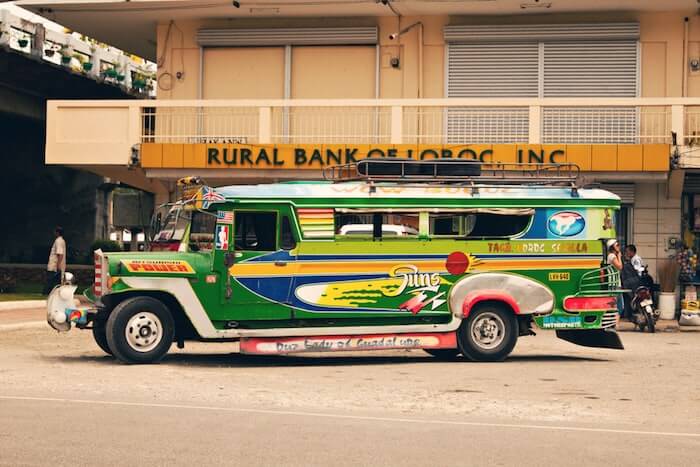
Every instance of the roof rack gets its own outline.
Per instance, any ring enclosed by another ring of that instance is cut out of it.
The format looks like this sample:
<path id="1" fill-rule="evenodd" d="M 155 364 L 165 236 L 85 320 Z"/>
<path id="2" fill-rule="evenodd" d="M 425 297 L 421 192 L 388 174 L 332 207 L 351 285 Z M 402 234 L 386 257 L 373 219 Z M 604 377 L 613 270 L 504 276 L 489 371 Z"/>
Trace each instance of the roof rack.
<path id="1" fill-rule="evenodd" d="M 324 179 L 335 181 L 352 181 L 361 180 L 370 181 L 417 182 L 475 184 L 519 185 L 544 186 L 561 185 L 570 186 L 575 189 L 580 170 L 578 165 L 569 163 L 559 164 L 513 163 L 468 161 L 456 159 L 430 160 L 422 160 L 391 158 L 375 159 L 366 159 L 352 163 L 323 168 Z"/>

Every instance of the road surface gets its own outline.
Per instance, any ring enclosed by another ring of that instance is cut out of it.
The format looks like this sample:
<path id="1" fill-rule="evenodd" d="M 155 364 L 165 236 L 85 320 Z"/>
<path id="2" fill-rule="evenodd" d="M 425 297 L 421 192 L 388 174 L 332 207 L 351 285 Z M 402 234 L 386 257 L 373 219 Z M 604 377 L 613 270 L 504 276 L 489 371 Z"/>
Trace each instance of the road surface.
<path id="1" fill-rule="evenodd" d="M 402 465 L 698 465 L 700 461 L 700 332 L 644 334 L 623 333 L 626 351 L 588 349 L 560 341 L 550 331 L 520 340 L 512 357 L 504 363 L 478 364 L 460 361 L 442 362 L 418 350 L 274 357 L 240 356 L 235 344 L 188 344 L 184 351 L 176 349 L 159 365 L 126 366 L 101 353 L 86 330 L 60 335 L 38 322 L 42 311 L 0 312 L 0 465 Z"/>

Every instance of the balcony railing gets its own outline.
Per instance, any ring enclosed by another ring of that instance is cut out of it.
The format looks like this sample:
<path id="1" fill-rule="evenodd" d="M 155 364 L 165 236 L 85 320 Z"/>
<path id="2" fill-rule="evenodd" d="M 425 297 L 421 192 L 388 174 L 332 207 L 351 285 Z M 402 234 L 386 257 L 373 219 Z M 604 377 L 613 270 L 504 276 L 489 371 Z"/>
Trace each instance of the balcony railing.
<path id="1" fill-rule="evenodd" d="M 64 157 L 71 149 L 80 152 L 86 143 L 98 143 L 105 165 L 116 158 L 123 161 L 134 144 L 149 143 L 336 144 L 483 144 L 506 143 L 529 144 L 623 144 L 672 143 L 672 133 L 676 134 L 679 146 L 700 146 L 700 98 L 634 98 L 606 99 L 557 98 L 535 99 L 508 98 L 502 99 L 305 100 L 153 100 L 131 101 L 50 101 L 48 105 L 49 131 L 47 142 L 47 162 L 52 162 L 52 151 L 57 148 L 63 156 L 54 163 L 68 163 Z M 111 156 L 110 148 L 122 151 Z"/>
<path id="2" fill-rule="evenodd" d="M 17 52 L 51 64 L 62 66 L 68 71 L 79 73 L 100 81 L 122 87 L 126 90 L 145 96 L 155 97 L 155 63 L 128 54 L 116 48 L 98 42 L 74 32 L 64 32 L 45 28 L 43 24 L 33 22 L 12 14 L 7 10 L 0 10 L 0 47 L 6 47 Z"/>

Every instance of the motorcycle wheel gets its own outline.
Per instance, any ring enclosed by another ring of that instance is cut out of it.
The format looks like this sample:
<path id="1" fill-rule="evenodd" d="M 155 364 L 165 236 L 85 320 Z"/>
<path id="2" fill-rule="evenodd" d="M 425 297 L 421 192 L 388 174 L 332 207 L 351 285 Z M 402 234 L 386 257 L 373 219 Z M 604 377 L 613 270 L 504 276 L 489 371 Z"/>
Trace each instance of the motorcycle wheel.
<path id="1" fill-rule="evenodd" d="M 647 309 L 648 307 L 646 308 L 645 308 L 644 312 L 648 327 L 648 331 L 651 333 L 655 333 L 655 324 L 653 315 L 653 311 L 651 312 Z"/>

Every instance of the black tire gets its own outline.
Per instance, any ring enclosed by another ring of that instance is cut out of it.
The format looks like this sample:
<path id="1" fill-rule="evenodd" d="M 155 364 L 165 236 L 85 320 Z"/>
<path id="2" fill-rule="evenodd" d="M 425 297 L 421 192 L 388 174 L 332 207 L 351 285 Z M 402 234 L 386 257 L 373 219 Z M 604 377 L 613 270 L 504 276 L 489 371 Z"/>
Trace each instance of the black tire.
<path id="1" fill-rule="evenodd" d="M 124 363 L 154 363 L 163 358 L 172 344 L 174 335 L 174 320 L 169 310 L 162 302 L 150 297 L 132 297 L 118 304 L 111 313 L 106 323 L 106 334 L 109 347 L 115 357 Z"/>
<path id="2" fill-rule="evenodd" d="M 427 353 L 432 356 L 439 359 L 447 360 L 451 360 L 457 357 L 460 353 L 460 349 L 446 349 L 422 349 Z"/>
<path id="3" fill-rule="evenodd" d="M 106 334 L 106 322 L 103 320 L 96 320 L 93 322 L 92 333 L 93 337 L 99 348 L 109 355 L 112 355 L 112 351 L 109 347 Z"/>
<path id="4" fill-rule="evenodd" d="M 645 309 L 644 311 L 647 322 L 648 328 L 649 333 L 655 333 L 655 323 L 653 313 L 652 311 L 651 313 Z"/>
<path id="5" fill-rule="evenodd" d="M 500 304 L 492 302 L 486 302 L 475 306 L 471 311 L 467 319 L 462 322 L 457 332 L 458 346 L 463 355 L 470 360 L 482 362 L 502 361 L 509 355 L 515 346 L 518 336 L 518 325 L 517 320 L 513 312 Z M 484 326 L 497 326 L 492 336 L 484 335 Z M 481 342 L 473 335 L 477 333 L 481 335 Z M 493 337 L 493 342 L 486 342 Z"/>

